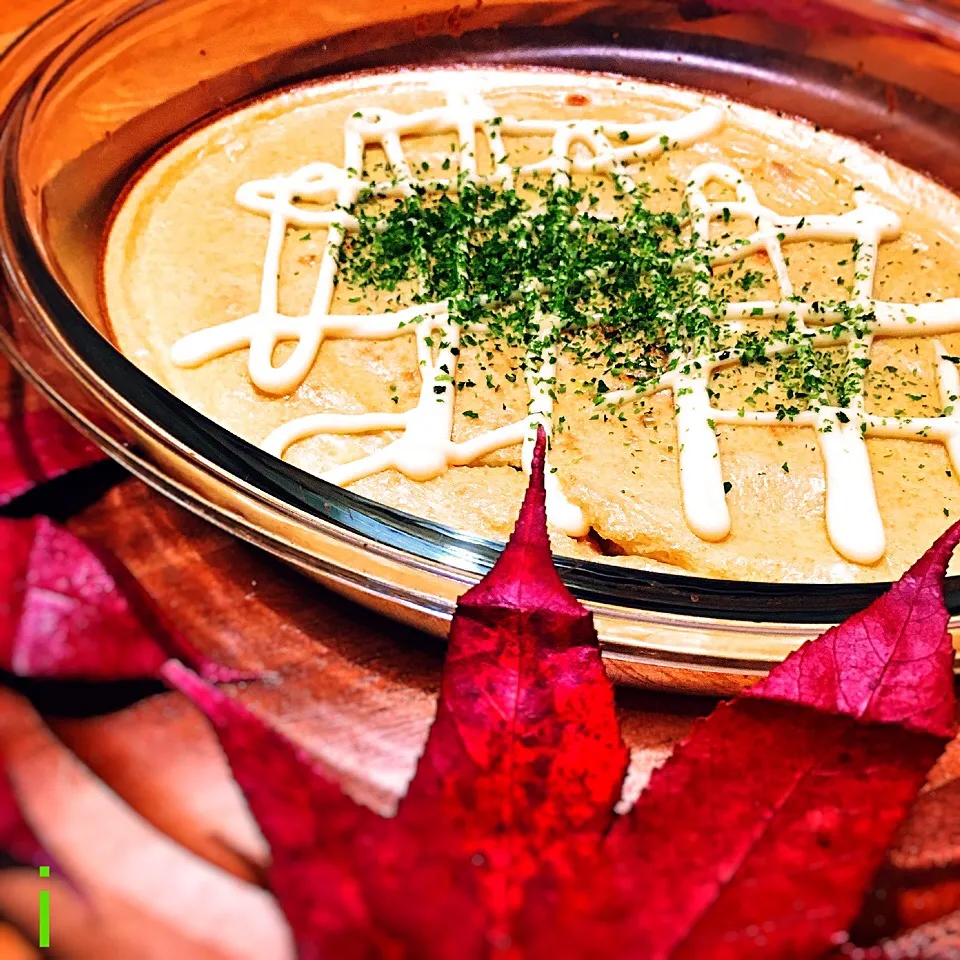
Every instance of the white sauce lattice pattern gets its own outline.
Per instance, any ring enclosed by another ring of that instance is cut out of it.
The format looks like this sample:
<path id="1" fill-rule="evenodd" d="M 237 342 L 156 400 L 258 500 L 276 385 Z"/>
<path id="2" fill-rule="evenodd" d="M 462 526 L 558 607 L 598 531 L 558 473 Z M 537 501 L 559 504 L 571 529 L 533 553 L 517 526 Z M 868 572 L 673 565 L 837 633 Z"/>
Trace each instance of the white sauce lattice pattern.
<path id="1" fill-rule="evenodd" d="M 518 168 L 520 173 L 548 172 L 560 188 L 576 173 L 614 174 L 626 190 L 636 188 L 627 165 L 703 139 L 722 126 L 723 111 L 708 105 L 675 119 L 629 124 L 584 120 L 572 122 L 499 117 L 479 95 L 453 81 L 446 89 L 447 105 L 404 115 L 380 108 L 362 109 L 344 124 L 344 165 L 310 164 L 289 175 L 245 183 L 235 194 L 239 205 L 270 220 L 258 308 L 253 314 L 189 334 L 172 346 L 173 362 L 189 368 L 231 351 L 247 348 L 249 377 L 258 388 L 273 395 L 291 394 L 306 378 L 325 339 L 344 338 L 381 340 L 415 335 L 422 386 L 416 406 L 402 413 L 314 414 L 292 420 L 275 430 L 262 445 L 279 457 L 296 441 L 315 435 L 402 432 L 400 437 L 373 453 L 329 470 L 323 478 L 341 486 L 392 467 L 418 482 L 434 478 L 451 466 L 469 464 L 496 450 L 522 443 L 523 468 L 529 470 L 537 425 L 552 432 L 554 351 L 528 359 L 526 381 L 531 400 L 526 418 L 459 443 L 452 441 L 455 389 L 435 390 L 455 379 L 461 331 L 443 302 L 360 316 L 330 313 L 338 274 L 338 251 L 347 233 L 359 226 L 350 211 L 365 188 L 392 197 L 410 196 L 415 186 L 456 191 L 457 178 L 415 181 L 400 137 L 451 132 L 457 142 L 461 177 L 511 187 L 515 176 L 503 143 L 503 135 L 551 137 L 551 150 L 544 160 Z M 734 323 L 749 315 L 773 319 L 796 315 L 800 329 L 820 345 L 843 343 L 866 357 L 872 337 L 960 331 L 960 299 L 918 305 L 885 303 L 871 299 L 878 245 L 900 233 L 898 216 L 869 201 L 840 216 L 785 217 L 763 206 L 741 173 L 730 167 L 710 163 L 696 168 L 686 193 L 694 228 L 714 264 L 730 263 L 760 249 L 767 251 L 780 287 L 781 301 L 729 303 L 725 319 Z M 933 418 L 888 418 L 865 413 L 862 392 L 847 408 L 825 407 L 781 421 L 774 414 L 713 408 L 707 388 L 713 370 L 739 361 L 737 354 L 706 353 L 701 356 L 676 356 L 674 367 L 645 392 L 671 390 L 675 399 L 683 505 L 690 528 L 706 541 L 723 539 L 731 527 L 714 424 L 815 427 L 825 466 L 827 495 L 826 524 L 832 542 L 844 557 L 864 564 L 876 561 L 884 553 L 884 538 L 864 437 L 896 436 L 943 442 L 960 471 L 960 414 Z M 781 245 L 796 238 L 857 241 L 853 303 L 874 315 L 867 338 L 834 337 L 821 328 L 842 320 L 842 314 L 795 300 Z M 305 316 L 284 316 L 279 309 L 279 263 L 288 228 L 329 228 L 312 302 Z M 585 535 L 589 529 L 580 509 L 565 497 L 556 476 L 547 469 L 547 491 L 550 522 L 572 537 Z M 719 249 L 709 246 L 710 223 L 725 213 L 755 219 L 756 230 L 747 242 Z M 362 179 L 365 151 L 372 143 L 381 145 L 396 179 L 376 184 Z M 943 404 L 960 393 L 960 376 L 937 342 L 939 384 Z M 714 180 L 737 192 L 736 202 L 709 202 L 704 188 Z M 493 164 L 490 174 L 478 173 L 477 139 L 484 139 Z M 274 350 L 281 341 L 296 341 L 295 349 L 275 367 Z M 619 403 L 638 398 L 635 389 L 606 394 L 605 401 Z M 792 345 L 771 343 L 769 354 L 795 349 Z M 588 157 L 572 149 L 575 144 L 585 146 Z M 436 334 L 441 348 L 430 346 Z"/>

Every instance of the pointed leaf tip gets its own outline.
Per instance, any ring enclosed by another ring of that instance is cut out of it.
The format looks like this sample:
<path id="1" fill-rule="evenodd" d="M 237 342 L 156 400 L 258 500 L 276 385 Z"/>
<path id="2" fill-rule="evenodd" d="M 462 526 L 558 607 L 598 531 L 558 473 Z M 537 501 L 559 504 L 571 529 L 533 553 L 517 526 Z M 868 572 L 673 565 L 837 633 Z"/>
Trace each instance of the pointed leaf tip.
<path id="1" fill-rule="evenodd" d="M 913 565 L 904 577 L 916 575 L 917 570 L 925 565 L 930 572 L 938 575 L 941 581 L 941 585 L 951 558 L 960 541 L 960 521 L 956 521 L 936 540 L 930 550 Z"/>
<path id="2" fill-rule="evenodd" d="M 530 481 L 511 537 L 492 569 L 480 582 L 461 597 L 460 604 L 510 607 L 515 609 L 540 607 L 575 616 L 587 616 L 586 611 L 573 596 L 562 581 L 554 566 L 547 524 L 545 483 L 546 437 L 541 425 L 538 432 L 531 465 Z"/>
<path id="3" fill-rule="evenodd" d="M 533 487 L 542 490 L 544 486 L 544 474 L 546 455 L 546 434 L 542 425 L 538 425 L 537 430 L 537 437 L 535 443 L 531 465 L 531 478 L 530 482 Z"/>
<path id="4" fill-rule="evenodd" d="M 943 580 L 952 553 L 960 541 L 960 523 L 955 524 L 884 594 L 863 611 L 802 646 L 743 696 L 782 701 L 853 717 L 864 723 L 899 724 L 913 731 L 946 738 L 953 736 L 955 703 L 953 676 L 954 649 L 948 628 L 949 614 L 944 601 Z"/>
<path id="5" fill-rule="evenodd" d="M 532 458 L 529 482 L 515 526 L 514 532 L 507 549 L 513 546 L 535 545 L 539 547 L 545 544 L 549 550 L 549 541 L 547 530 L 545 479 L 546 435 L 541 424 L 537 429 L 537 437 Z"/>

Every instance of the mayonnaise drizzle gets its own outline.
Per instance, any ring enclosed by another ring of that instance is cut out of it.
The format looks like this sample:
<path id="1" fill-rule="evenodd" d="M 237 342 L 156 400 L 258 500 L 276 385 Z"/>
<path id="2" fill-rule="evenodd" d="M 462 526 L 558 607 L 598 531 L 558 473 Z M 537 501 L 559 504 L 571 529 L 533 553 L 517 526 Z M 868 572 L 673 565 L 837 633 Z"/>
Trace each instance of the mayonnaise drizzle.
<path id="1" fill-rule="evenodd" d="M 270 219 L 258 309 L 253 314 L 186 335 L 173 345 L 170 356 L 176 365 L 190 368 L 246 346 L 250 379 L 263 392 L 279 396 L 296 391 L 311 370 L 324 340 L 341 338 L 379 340 L 415 336 L 422 389 L 416 406 L 402 413 L 312 414 L 286 422 L 267 436 L 262 447 L 281 458 L 294 443 L 316 435 L 400 432 L 400 437 L 373 453 L 327 471 L 322 478 L 342 486 L 391 468 L 418 482 L 438 477 L 452 466 L 467 465 L 501 449 L 522 443 L 522 467 L 529 473 L 537 425 L 551 433 L 556 346 L 527 358 L 528 413 L 525 418 L 458 443 L 453 441 L 455 389 L 435 390 L 456 376 L 460 330 L 443 302 L 360 316 L 332 314 L 340 243 L 358 224 L 350 210 L 366 187 L 392 197 L 410 196 L 416 186 L 456 191 L 457 178 L 415 181 L 400 137 L 451 132 L 457 137 L 461 175 L 474 181 L 513 186 L 514 176 L 502 136 L 550 136 L 552 148 L 544 159 L 520 168 L 520 173 L 550 172 L 557 186 L 566 186 L 571 174 L 602 173 L 615 175 L 625 191 L 637 188 L 627 165 L 706 138 L 723 124 L 723 110 L 707 105 L 676 119 L 627 124 L 588 120 L 564 121 L 501 117 L 467 84 L 445 77 L 446 105 L 404 115 L 382 108 L 364 108 L 344 123 L 344 166 L 316 162 L 287 175 L 243 183 L 235 195 L 239 206 Z M 920 304 L 889 303 L 871 299 L 879 244 L 900 235 L 899 216 L 857 193 L 856 209 L 837 215 L 784 216 L 764 206 L 741 172 L 725 164 L 707 163 L 695 168 L 685 192 L 695 234 L 714 265 L 729 264 L 760 250 L 767 252 L 780 288 L 781 300 L 728 303 L 724 319 L 734 324 L 748 316 L 779 320 L 794 315 L 799 329 L 820 346 L 847 344 L 852 359 L 867 357 L 874 336 L 912 336 L 960 331 L 960 299 Z M 711 405 L 708 387 L 714 369 L 741 361 L 735 352 L 682 355 L 645 393 L 673 391 L 678 431 L 681 493 L 687 522 L 694 533 L 708 541 L 720 541 L 731 531 L 716 425 L 746 425 L 814 428 L 826 468 L 826 528 L 834 546 L 844 558 L 867 565 L 881 559 L 886 544 L 864 438 L 871 436 L 930 440 L 943 443 L 960 473 L 960 374 L 937 340 L 938 380 L 943 407 L 956 406 L 958 413 L 934 418 L 879 417 L 865 412 L 862 389 L 847 408 L 825 407 L 780 421 L 774 413 L 718 409 Z M 795 300 L 782 244 L 796 239 L 856 242 L 854 304 L 873 315 L 866 337 L 817 331 L 843 320 L 843 313 Z M 288 227 L 328 229 L 313 300 L 306 315 L 290 317 L 279 312 L 280 259 Z M 581 509 L 569 500 L 547 466 L 547 508 L 553 526 L 570 536 L 584 536 L 590 529 Z M 709 240 L 712 221 L 729 216 L 753 219 L 757 228 L 745 241 L 718 248 Z M 365 151 L 372 143 L 382 146 L 396 179 L 375 184 L 361 178 Z M 494 168 L 487 176 L 478 173 L 477 138 L 485 140 Z M 709 201 L 704 190 L 713 181 L 735 192 L 736 200 Z M 294 349 L 280 365 L 273 365 L 276 346 L 283 341 L 297 341 Z M 636 389 L 605 394 L 608 403 L 637 399 Z M 791 343 L 771 343 L 766 350 L 772 356 L 795 348 Z M 553 318 L 542 316 L 541 330 L 549 334 Z"/>
<path id="2" fill-rule="evenodd" d="M 505 152 L 503 136 L 550 136 L 552 149 L 544 160 L 519 168 L 522 175 L 548 170 L 557 185 L 566 185 L 571 174 L 593 172 L 619 175 L 628 190 L 635 187 L 624 165 L 661 154 L 665 146 L 687 146 L 709 134 L 723 122 L 721 110 L 707 106 L 675 119 L 616 125 L 604 120 L 572 122 L 501 117 L 478 95 L 451 78 L 445 89 L 447 105 L 405 115 L 381 108 L 363 109 L 345 122 L 343 167 L 314 163 L 285 176 L 249 182 L 237 189 L 236 200 L 243 208 L 270 218 L 270 225 L 257 312 L 188 335 L 174 343 L 170 357 L 179 366 L 194 367 L 226 353 L 248 347 L 248 372 L 253 383 L 264 392 L 281 396 L 296 390 L 311 370 L 324 339 L 343 338 L 382 340 L 408 335 L 416 336 L 421 385 L 417 406 L 403 413 L 317 414 L 294 419 L 271 432 L 262 446 L 281 458 L 292 444 L 318 434 L 354 434 L 401 430 L 401 437 L 369 455 L 326 471 L 322 478 L 342 486 L 392 467 L 417 482 L 435 478 L 452 466 L 469 464 L 497 450 L 522 443 L 521 465 L 529 473 L 537 425 L 552 433 L 553 401 L 550 388 L 555 376 L 556 349 L 552 347 L 527 358 L 528 415 L 521 420 L 462 442 L 452 441 L 455 391 L 449 384 L 458 367 L 459 326 L 451 320 L 445 302 L 362 316 L 330 314 L 337 274 L 337 250 L 347 232 L 358 228 L 350 210 L 366 187 L 395 198 L 410 195 L 416 184 L 400 138 L 405 135 L 451 132 L 457 137 L 460 170 L 468 179 L 513 186 L 514 171 Z M 287 316 L 279 313 L 279 264 L 288 226 L 329 228 L 318 283 L 307 315 Z M 584 536 L 590 529 L 581 509 L 567 498 L 547 464 L 547 509 L 552 524 L 570 537 Z M 369 183 L 361 178 L 365 149 L 373 143 L 382 146 L 396 179 L 387 183 Z M 494 167 L 488 176 L 477 172 L 477 137 L 485 139 Z M 276 367 L 272 361 L 278 342 L 298 341 L 291 355 Z M 457 179 L 429 180 L 443 190 L 456 190 Z M 303 201 L 337 206 L 323 211 L 301 207 Z M 572 156 L 574 143 L 586 146 L 591 157 Z M 436 355 L 426 341 L 437 333 L 442 344 Z M 541 317 L 542 333 L 549 334 L 552 318 Z"/>
<path id="3" fill-rule="evenodd" d="M 889 303 L 872 299 L 879 244 L 899 236 L 902 223 L 897 215 L 856 192 L 855 209 L 839 215 L 784 216 L 762 205 L 742 173 L 724 164 L 708 163 L 695 168 L 687 185 L 686 198 L 698 239 L 713 265 L 729 264 L 760 250 L 767 252 L 783 298 L 778 301 L 746 301 L 727 304 L 724 318 L 734 324 L 748 317 L 781 320 L 794 315 L 798 331 L 812 337 L 815 346 L 847 345 L 850 362 L 867 357 L 876 336 L 916 336 L 960 331 L 960 298 L 921 304 Z M 876 563 L 885 553 L 885 540 L 866 443 L 866 437 L 896 437 L 944 442 L 956 470 L 960 473 L 960 413 L 934 418 L 880 417 L 866 413 L 862 386 L 847 408 L 824 406 L 788 419 L 778 419 L 776 413 L 714 408 L 709 402 L 708 385 L 715 369 L 741 362 L 735 350 L 686 357 L 645 392 L 671 390 L 675 397 L 681 470 L 681 490 L 686 519 L 691 529 L 704 540 L 720 540 L 729 532 L 730 524 L 715 426 L 814 427 L 824 465 L 827 533 L 836 550 L 846 559 L 863 564 Z M 795 295 L 783 251 L 784 242 L 799 240 L 854 241 L 854 285 L 851 303 L 874 317 L 865 323 L 866 335 L 857 337 L 848 330 L 817 333 L 845 320 L 842 311 L 787 299 Z M 733 216 L 748 217 L 757 227 L 745 241 L 718 248 L 710 242 L 711 222 Z M 943 407 L 960 409 L 960 375 L 937 340 L 937 376 Z M 736 193 L 736 200 L 708 201 L 704 190 L 710 182 L 718 182 Z M 771 342 L 766 349 L 768 357 L 795 349 L 792 343 Z M 614 403 L 637 398 L 636 390 L 621 390 L 604 397 Z"/>

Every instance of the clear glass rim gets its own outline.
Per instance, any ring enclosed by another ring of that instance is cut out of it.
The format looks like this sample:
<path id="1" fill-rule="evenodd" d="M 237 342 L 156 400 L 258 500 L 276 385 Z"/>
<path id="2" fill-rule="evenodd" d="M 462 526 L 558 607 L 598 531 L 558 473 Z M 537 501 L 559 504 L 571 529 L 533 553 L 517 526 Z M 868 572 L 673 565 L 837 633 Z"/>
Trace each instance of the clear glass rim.
<path id="1" fill-rule="evenodd" d="M 468 581 L 489 570 L 502 545 L 413 517 L 333 486 L 270 455 L 199 414 L 140 371 L 106 341 L 57 280 L 47 253 L 25 217 L 17 169 L 19 138 L 33 92 L 32 82 L 24 82 L 10 100 L 0 150 L 0 172 L 3 182 L 0 252 L 7 279 L 20 305 L 53 349 L 94 394 L 106 384 L 122 398 L 125 411 L 182 454 L 186 451 L 219 477 L 241 483 L 245 493 L 261 493 L 271 507 L 281 506 L 301 520 L 305 516 L 392 554 L 401 554 L 457 580 Z M 684 34 L 624 32 L 616 41 L 592 35 L 590 29 L 534 29 L 429 41 L 383 54 L 375 53 L 314 71 L 300 80 L 336 75 L 354 69 L 425 62 L 458 62 L 476 65 L 518 64 L 569 67 L 588 57 L 597 68 L 642 74 L 655 63 L 660 73 L 682 53 L 687 66 L 710 67 L 718 77 L 748 76 L 753 84 L 783 84 L 786 66 L 791 84 L 806 85 L 814 96 L 819 89 L 823 107 L 836 108 L 836 90 L 842 86 L 849 109 L 886 109 L 887 86 L 828 64 L 757 48 L 747 57 L 742 43 Z M 645 571 L 557 556 L 557 567 L 576 596 L 591 603 L 693 618 L 804 625 L 834 622 L 860 609 L 889 587 L 889 583 L 823 584 L 745 582 Z M 917 127 L 942 140 L 945 130 L 960 130 L 959 115 L 903 91 L 902 103 Z M 947 595 L 951 610 L 960 612 L 960 578 L 948 578 Z M 29 32 L 15 45 L 21 55 L 32 41 Z M 73 3 L 54 10 L 50 17 L 64 16 Z M 30 81 L 45 69 L 38 49 L 37 68 Z M 103 33 L 85 30 L 89 43 Z"/>

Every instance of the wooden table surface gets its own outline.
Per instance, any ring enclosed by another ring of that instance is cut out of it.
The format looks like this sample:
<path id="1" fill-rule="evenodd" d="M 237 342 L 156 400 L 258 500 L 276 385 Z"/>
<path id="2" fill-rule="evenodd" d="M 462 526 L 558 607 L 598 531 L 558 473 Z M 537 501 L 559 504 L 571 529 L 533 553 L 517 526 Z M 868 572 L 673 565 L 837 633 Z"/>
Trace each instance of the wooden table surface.
<path id="1" fill-rule="evenodd" d="M 266 849 L 203 719 L 178 693 L 123 687 L 105 716 L 103 696 L 94 704 L 82 690 L 57 706 L 73 715 L 45 724 L 38 719 L 36 691 L 0 689 L 0 746 L 9 755 L 11 775 L 26 803 L 26 812 L 61 864 L 85 892 L 86 902 L 55 881 L 52 912 L 55 955 L 69 958 L 283 960 L 293 956 L 283 921 L 261 882 Z M 57 506 L 71 528 L 112 548 L 197 646 L 266 673 L 261 681 L 245 684 L 238 695 L 323 759 L 356 797 L 387 811 L 406 786 L 433 715 L 444 645 L 356 607 L 171 503 L 109 463 L 67 487 Z M 625 735 L 633 751 L 632 789 L 637 790 L 697 718 L 712 709 L 711 701 L 621 689 L 618 700 Z M 30 870 L 0 872 L 0 958 L 33 957 L 38 881 Z M 21 0 L 0 4 L 0 48 L 52 4 L 51 0 Z M 42 403 L 0 360 L 0 416 L 16 405 Z M 937 776 L 948 780 L 953 765 L 946 762 Z"/>

